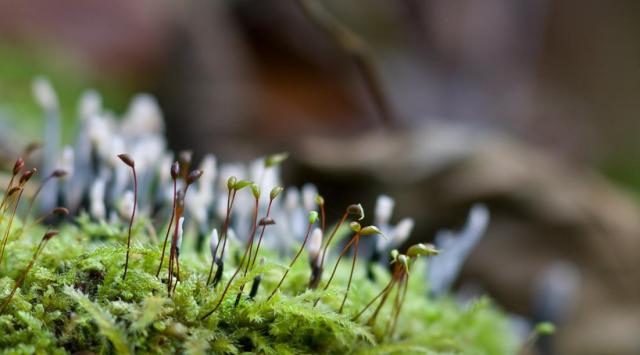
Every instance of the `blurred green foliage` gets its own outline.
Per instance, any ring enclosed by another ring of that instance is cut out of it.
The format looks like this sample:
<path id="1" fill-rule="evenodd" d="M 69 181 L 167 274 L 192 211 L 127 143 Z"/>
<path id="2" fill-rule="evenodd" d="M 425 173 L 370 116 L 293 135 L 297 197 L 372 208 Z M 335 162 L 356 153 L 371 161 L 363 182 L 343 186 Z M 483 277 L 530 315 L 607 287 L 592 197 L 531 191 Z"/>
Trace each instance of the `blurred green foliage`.
<path id="1" fill-rule="evenodd" d="M 0 121 L 4 121 L 23 136 L 31 141 L 42 139 L 42 113 L 32 95 L 31 85 L 34 77 L 44 76 L 50 79 L 58 95 L 62 114 L 63 130 L 63 142 L 68 143 L 75 135 L 77 117 L 76 112 L 77 101 L 83 91 L 87 88 L 92 88 L 99 91 L 102 96 L 105 105 L 115 109 L 117 114 L 123 112 L 130 98 L 136 90 L 128 87 L 126 83 L 100 76 L 93 70 L 85 67 L 80 63 L 59 50 L 41 47 L 37 50 L 0 43 Z"/>

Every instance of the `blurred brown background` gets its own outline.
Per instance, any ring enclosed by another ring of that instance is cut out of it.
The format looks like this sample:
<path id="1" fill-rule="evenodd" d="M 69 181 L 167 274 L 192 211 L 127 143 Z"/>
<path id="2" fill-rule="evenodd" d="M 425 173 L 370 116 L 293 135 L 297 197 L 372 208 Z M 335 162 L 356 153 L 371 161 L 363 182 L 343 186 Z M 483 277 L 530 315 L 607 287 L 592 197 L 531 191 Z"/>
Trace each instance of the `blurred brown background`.
<path id="1" fill-rule="evenodd" d="M 0 0 L 0 139 L 3 155 L 8 156 L 21 144 L 11 132 L 19 132 L 25 141 L 41 137 L 39 112 L 29 93 L 32 76 L 46 74 L 58 91 L 65 116 L 65 139 L 70 140 L 75 129 L 75 103 L 83 88 L 94 87 L 104 95 L 106 105 L 121 114 L 133 92 L 143 91 L 155 94 L 164 110 L 170 142 L 174 149 L 193 149 L 198 157 L 211 150 L 223 160 L 252 157 L 274 151 L 290 150 L 293 160 L 287 171 L 289 183 L 315 182 L 334 207 L 359 199 L 371 206 L 378 192 L 387 192 L 397 199 L 398 213 L 417 218 L 417 239 L 430 240 L 439 227 L 457 228 L 471 202 L 487 201 L 495 219 L 486 238 L 471 256 L 462 283 L 478 284 L 510 311 L 536 319 L 535 279 L 558 261 L 571 263 L 580 271 L 580 280 L 563 320 L 553 349 L 560 354 L 637 354 L 640 350 L 637 332 L 640 327 L 640 272 L 640 214 L 636 200 L 640 189 L 640 33 L 640 3 L 633 1 L 438 0 L 324 0 L 318 2 L 330 17 L 360 39 L 367 49 L 365 57 L 355 57 L 293 0 L 164 1 L 32 0 Z M 362 58 L 372 67 L 376 85 L 362 72 Z M 380 90 L 390 123 L 371 90 Z"/>

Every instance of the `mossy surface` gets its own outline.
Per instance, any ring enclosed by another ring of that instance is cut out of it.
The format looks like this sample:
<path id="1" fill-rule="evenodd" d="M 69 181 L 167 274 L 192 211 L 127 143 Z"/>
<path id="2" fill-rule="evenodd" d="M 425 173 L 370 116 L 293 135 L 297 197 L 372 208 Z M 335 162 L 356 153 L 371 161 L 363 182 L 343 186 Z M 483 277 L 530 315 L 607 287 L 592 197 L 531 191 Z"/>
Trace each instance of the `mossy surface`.
<path id="1" fill-rule="evenodd" d="M 391 305 L 385 306 L 374 328 L 364 325 L 368 313 L 358 322 L 350 319 L 383 288 L 390 276 L 383 268 L 376 269 L 377 283 L 366 279 L 364 265 L 358 265 L 344 314 L 337 314 L 348 277 L 349 263 L 344 262 L 327 292 L 305 290 L 310 271 L 306 259 L 300 258 L 275 297 L 267 299 L 290 261 L 289 257 L 279 258 L 268 250 L 261 251 L 268 261 L 245 277 L 235 280 L 220 309 L 204 320 L 200 318 L 216 304 L 224 284 L 214 289 L 205 285 L 210 263 L 209 253 L 196 253 L 190 242 L 195 238 L 186 235 L 181 258 L 181 279 L 172 297 L 167 297 L 166 260 L 159 280 L 155 275 L 159 261 L 161 243 L 149 232 L 148 223 L 141 219 L 135 223 L 130 264 L 126 280 L 122 279 L 125 251 L 126 229 L 124 225 L 96 224 L 81 216 L 76 222 L 60 226 L 61 233 L 50 241 L 7 308 L 0 315 L 0 349 L 7 354 L 39 353 L 58 354 L 86 351 L 109 354 L 143 353 L 229 354 L 252 353 L 277 354 L 346 354 L 350 353 L 375 354 L 514 354 L 517 348 L 505 316 L 485 298 L 463 307 L 448 299 L 433 301 L 427 300 L 423 260 L 414 265 L 410 277 L 409 292 L 393 339 L 384 336 Z M 19 222 L 13 230 L 0 271 L 0 299 L 4 300 L 29 260 L 44 231 L 40 226 L 21 235 Z M 233 306 L 240 283 L 247 282 L 246 295 L 254 276 L 260 273 L 265 276 L 256 299 L 243 298 L 237 308 Z M 230 276 L 235 267 L 227 265 L 223 284 Z M 315 308 L 312 303 L 318 296 L 322 300 Z M 231 249 L 230 259 L 240 251 Z M 332 267 L 335 260 L 330 258 L 327 264 Z"/>

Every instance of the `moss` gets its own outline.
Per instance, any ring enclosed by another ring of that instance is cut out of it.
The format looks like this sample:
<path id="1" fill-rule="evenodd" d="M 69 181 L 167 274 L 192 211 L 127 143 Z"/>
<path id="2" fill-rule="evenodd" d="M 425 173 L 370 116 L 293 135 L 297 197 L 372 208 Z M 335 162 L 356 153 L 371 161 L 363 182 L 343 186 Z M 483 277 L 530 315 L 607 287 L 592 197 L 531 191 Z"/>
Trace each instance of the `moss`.
<path id="1" fill-rule="evenodd" d="M 290 260 L 281 260 L 268 250 L 263 251 L 268 262 L 235 281 L 221 308 L 203 321 L 201 316 L 212 308 L 221 293 L 221 286 L 214 290 L 205 285 L 210 260 L 208 256 L 196 253 L 185 237 L 185 251 L 181 256 L 181 281 L 171 299 L 167 295 L 167 288 L 163 280 L 166 267 L 158 280 L 155 276 L 161 249 L 145 232 L 145 220 L 139 220 L 134 229 L 130 266 L 126 281 L 122 279 L 125 254 L 126 227 L 119 225 L 96 224 L 81 216 L 76 223 L 62 226 L 60 234 L 51 240 L 9 305 L 0 316 L 0 348 L 6 354 L 39 353 L 69 353 L 81 351 L 100 353 L 176 353 L 197 354 L 206 353 L 237 354 L 247 352 L 268 354 L 353 353 L 381 354 L 416 353 L 513 354 L 517 350 L 505 316 L 485 298 L 463 307 L 448 299 L 433 301 L 426 298 L 427 287 L 424 283 L 424 265 L 415 264 L 410 277 L 409 292 L 394 339 L 383 338 L 390 307 L 384 309 L 376 326 L 372 328 L 350 319 L 383 288 L 390 276 L 383 268 L 375 269 L 377 283 L 366 279 L 364 265 L 358 265 L 344 315 L 338 313 L 350 265 L 341 267 L 332 285 L 326 292 L 305 290 L 310 272 L 306 261 L 298 260 L 279 292 L 267 302 L 267 297 L 279 280 Z M 19 273 L 29 261 L 43 231 L 36 229 L 8 243 L 6 258 L 0 268 L 0 296 L 3 300 L 10 292 Z M 264 276 L 256 301 L 245 299 L 234 309 L 235 294 L 242 282 L 250 283 L 258 273 Z M 317 296 L 323 299 L 316 308 L 312 305 Z M 227 267 L 225 280 L 235 270 Z"/>

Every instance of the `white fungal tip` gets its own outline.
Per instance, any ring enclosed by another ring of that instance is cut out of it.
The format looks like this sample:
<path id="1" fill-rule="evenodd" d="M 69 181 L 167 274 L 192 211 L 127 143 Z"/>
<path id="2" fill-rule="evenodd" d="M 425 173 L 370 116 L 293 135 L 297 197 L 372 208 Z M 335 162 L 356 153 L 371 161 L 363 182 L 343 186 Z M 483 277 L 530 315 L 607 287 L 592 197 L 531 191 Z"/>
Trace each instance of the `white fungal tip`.
<path id="1" fill-rule="evenodd" d="M 38 103 L 43 109 L 48 110 L 56 110 L 58 107 L 58 99 L 54 89 L 48 79 L 42 77 L 38 77 L 33 80 L 32 87 L 33 94 Z"/>
<path id="2" fill-rule="evenodd" d="M 183 229 L 184 217 L 180 217 L 179 221 L 178 222 L 178 238 L 176 246 L 179 251 L 180 249 L 182 244 L 183 238 Z"/>
<path id="3" fill-rule="evenodd" d="M 302 201 L 304 209 L 308 211 L 315 210 L 316 206 L 315 199 L 318 194 L 318 191 L 315 185 L 308 183 L 302 187 Z"/>
<path id="4" fill-rule="evenodd" d="M 187 200 L 188 202 L 189 209 L 192 214 L 193 219 L 200 225 L 206 225 L 207 221 L 208 201 L 208 196 L 205 195 L 202 190 L 195 190 L 193 195 L 191 199 Z"/>
<path id="5" fill-rule="evenodd" d="M 157 167 L 157 172 L 159 177 L 160 183 L 164 185 L 167 184 L 171 181 L 171 172 L 169 168 L 172 164 L 174 160 L 173 159 L 173 154 L 169 153 L 163 154 Z"/>
<path id="6" fill-rule="evenodd" d="M 386 195 L 379 195 L 376 202 L 374 213 L 375 219 L 375 223 L 379 225 L 384 225 L 389 223 L 394 208 L 395 202 L 392 198 Z"/>
<path id="7" fill-rule="evenodd" d="M 208 154 L 204 156 L 201 162 L 199 169 L 204 172 L 203 176 L 200 180 L 200 185 L 206 185 L 211 188 L 213 183 L 217 175 L 217 161 L 214 155 Z"/>
<path id="8" fill-rule="evenodd" d="M 404 218 L 397 224 L 393 230 L 392 243 L 394 246 L 398 246 L 404 243 L 409 237 L 414 227 L 414 220 L 411 218 Z"/>
<path id="9" fill-rule="evenodd" d="M 103 178 L 98 178 L 92 185 L 89 193 L 90 195 L 90 215 L 97 219 L 102 220 L 106 217 L 106 209 L 104 203 L 105 186 L 105 182 Z"/>
<path id="10" fill-rule="evenodd" d="M 211 233 L 210 236 L 210 248 L 212 256 L 215 257 L 216 249 L 218 245 L 219 241 L 219 237 L 217 229 L 214 228 Z"/>
<path id="11" fill-rule="evenodd" d="M 291 211 L 295 210 L 298 206 L 299 202 L 299 194 L 298 190 L 294 187 L 292 187 L 287 189 L 286 193 L 285 204 L 285 208 L 289 211 Z"/>
<path id="12" fill-rule="evenodd" d="M 156 100 L 153 96 L 146 94 L 137 94 L 132 100 L 125 115 L 121 128 L 123 132 L 125 132 L 130 136 L 153 134 L 162 134 L 164 131 L 164 123 L 162 113 Z"/>
<path id="13" fill-rule="evenodd" d="M 311 261 L 316 260 L 320 252 L 322 244 L 322 230 L 319 228 L 315 228 L 312 232 L 307 248 L 309 256 Z"/>
<path id="14" fill-rule="evenodd" d="M 73 148 L 70 146 L 64 146 L 60 159 L 58 163 L 58 168 L 62 170 L 66 171 L 67 174 L 65 178 L 68 179 L 73 176 L 74 168 L 75 154 Z"/>
<path id="15" fill-rule="evenodd" d="M 86 90 L 82 95 L 79 102 L 78 107 L 78 113 L 81 120 L 85 120 L 92 116 L 97 114 L 101 111 L 102 107 L 102 99 L 100 95 L 97 91 L 93 90 Z"/>
<path id="16" fill-rule="evenodd" d="M 490 218 L 490 214 L 489 210 L 486 205 L 482 204 L 475 204 L 471 209 L 469 213 L 466 229 L 469 232 L 473 234 L 478 234 L 482 235 L 486 230 L 488 226 Z"/>

